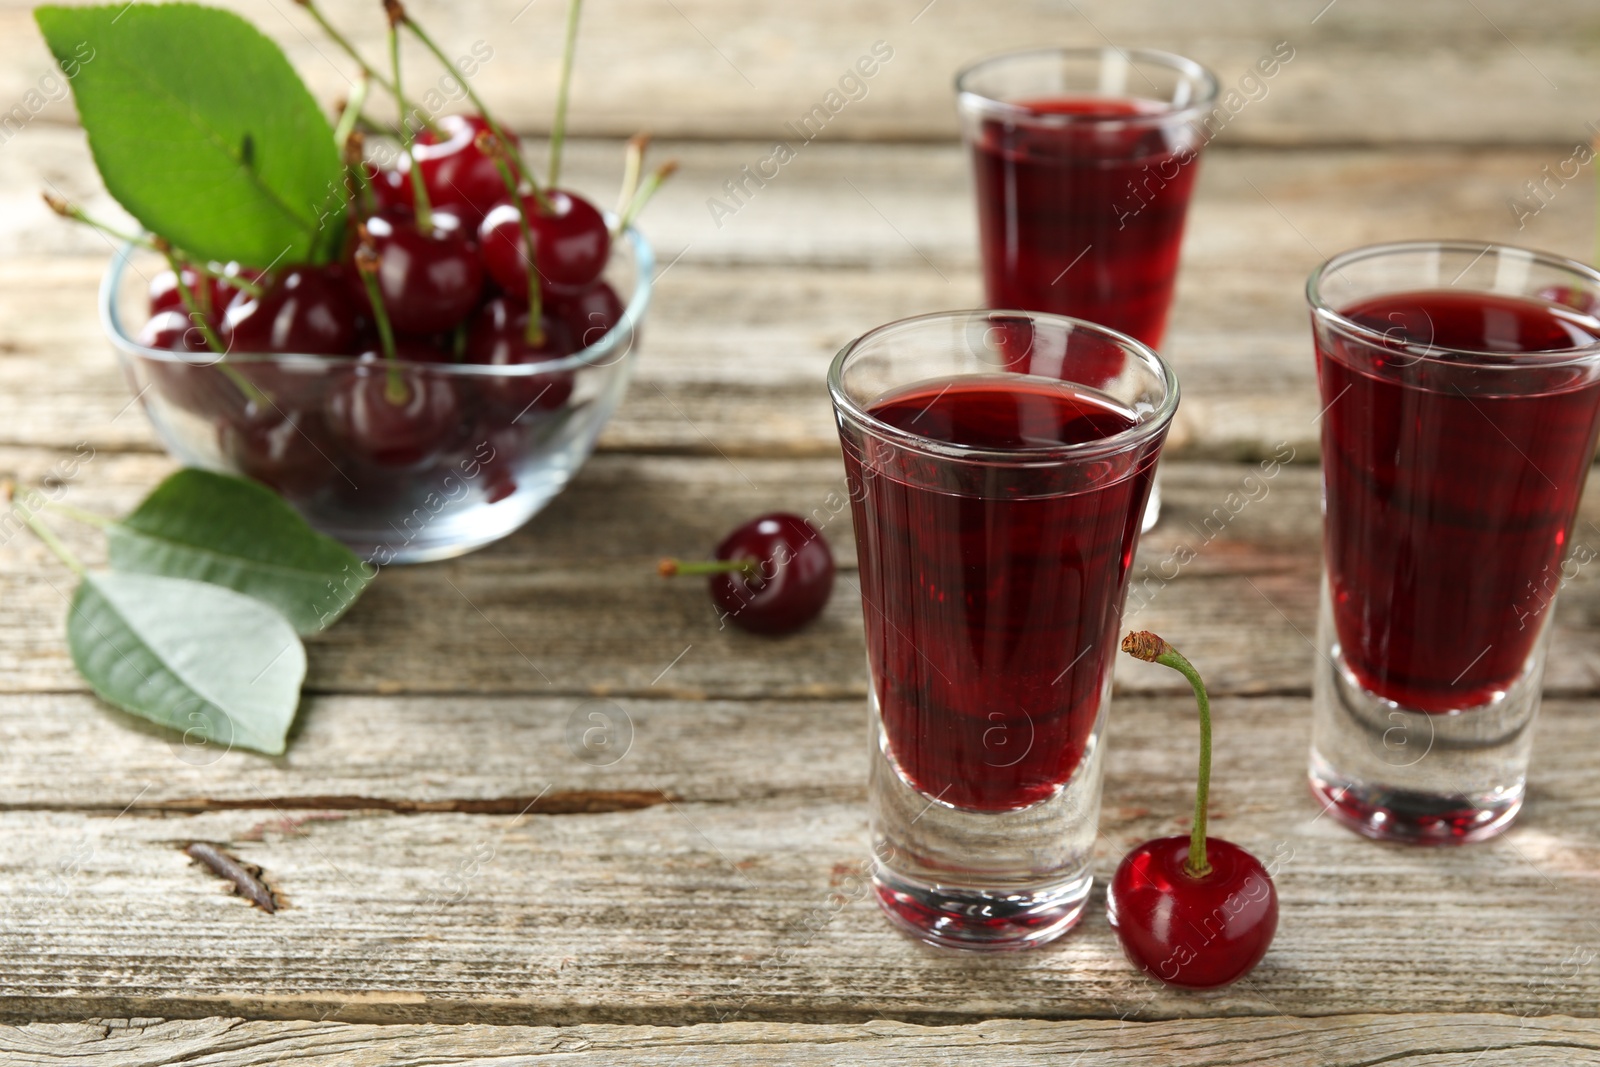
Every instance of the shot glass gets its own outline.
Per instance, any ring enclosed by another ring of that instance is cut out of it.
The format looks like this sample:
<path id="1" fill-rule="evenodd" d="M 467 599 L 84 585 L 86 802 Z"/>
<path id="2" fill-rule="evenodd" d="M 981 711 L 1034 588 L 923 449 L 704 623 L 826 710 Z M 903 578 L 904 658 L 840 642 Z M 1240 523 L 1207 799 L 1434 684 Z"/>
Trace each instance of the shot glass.
<path id="1" fill-rule="evenodd" d="M 1157 459 L 1178 400 L 1177 378 L 1150 347 L 1101 326 L 1060 316 L 1011 311 L 961 311 L 912 318 L 881 327 L 846 345 L 828 375 L 852 501 L 870 675 L 872 875 L 880 903 L 891 920 L 921 940 L 952 947 L 999 949 L 1042 945 L 1073 925 L 1089 892 L 1101 787 L 1102 739 L 1128 576 Z"/>
<path id="2" fill-rule="evenodd" d="M 1600 425 L 1600 273 L 1578 262 L 1513 247 L 1479 242 L 1411 242 L 1361 248 L 1338 255 L 1313 272 L 1307 284 L 1321 396 L 1325 564 L 1318 638 L 1310 775 L 1313 791 L 1334 817 L 1371 838 L 1420 843 L 1460 843 L 1490 837 L 1508 827 L 1521 806 L 1556 593 L 1570 575 L 1573 526 Z"/>
<path id="3" fill-rule="evenodd" d="M 1173 296 L 1186 214 L 1219 85 L 1214 75 L 1193 60 L 1158 51 L 1104 47 L 1039 49 L 1005 54 L 973 64 L 956 76 L 957 105 L 973 165 L 981 258 L 988 306 L 1060 313 L 1100 323 L 1160 349 Z M 1160 511 L 1157 488 L 1144 527 L 1152 527 Z"/>

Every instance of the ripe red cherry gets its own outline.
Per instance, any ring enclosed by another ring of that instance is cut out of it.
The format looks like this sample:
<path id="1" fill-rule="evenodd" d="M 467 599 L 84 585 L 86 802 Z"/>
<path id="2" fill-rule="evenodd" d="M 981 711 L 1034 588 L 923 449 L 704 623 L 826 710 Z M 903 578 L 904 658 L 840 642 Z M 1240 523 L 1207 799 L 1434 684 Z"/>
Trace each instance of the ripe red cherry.
<path id="1" fill-rule="evenodd" d="M 224 418 L 218 429 L 219 446 L 223 454 L 245 476 L 264 484 L 286 497 L 307 498 L 343 475 L 338 467 L 339 449 L 330 436 L 319 411 L 264 409 L 250 403 L 240 416 Z"/>
<path id="2" fill-rule="evenodd" d="M 149 289 L 149 311 L 153 315 L 163 311 L 186 311 L 178 283 L 178 275 L 170 269 L 159 272 L 151 278 Z M 183 283 L 197 299 L 210 298 L 212 307 L 219 310 L 226 305 L 218 299 L 214 279 L 189 267 L 183 267 Z"/>
<path id="3" fill-rule="evenodd" d="M 139 345 L 164 350 L 186 352 L 208 352 L 203 332 L 187 313 L 180 310 L 166 309 L 153 314 L 144 324 L 134 338 Z"/>
<path id="4" fill-rule="evenodd" d="M 197 300 L 204 301 L 208 296 L 213 312 L 220 315 L 240 291 L 226 279 L 204 274 L 186 265 L 183 269 L 183 281 Z M 177 281 L 177 276 L 171 269 L 158 272 L 151 280 L 149 290 L 149 309 L 152 314 L 166 310 L 186 310 Z M 253 282 L 262 277 L 262 272 L 245 268 L 231 262 L 225 270 L 231 275 L 236 275 Z"/>
<path id="5" fill-rule="evenodd" d="M 755 633 L 773 635 L 794 631 L 819 615 L 831 595 L 835 571 L 833 557 L 821 532 L 801 516 L 781 512 L 761 516 L 735 529 L 717 546 L 714 562 L 663 560 L 659 569 L 664 576 L 683 574 L 711 574 L 710 593 L 724 620 Z"/>
<path id="6" fill-rule="evenodd" d="M 201 330 L 184 311 L 164 310 L 151 316 L 136 335 L 135 342 L 149 348 L 196 355 L 194 362 L 151 359 L 141 360 L 157 392 L 169 402 L 188 411 L 204 415 L 212 415 L 227 404 L 231 388 L 213 364 L 220 358 L 208 348 Z"/>
<path id="7" fill-rule="evenodd" d="M 477 140 L 480 133 L 491 132 L 488 122 L 479 115 L 450 114 L 435 120 L 436 129 L 424 129 L 416 138 L 413 153 L 432 206 L 456 210 L 473 227 L 498 203 L 508 197 L 504 180 L 494 160 L 478 149 Z M 511 140 L 509 165 L 515 179 L 521 176 L 514 161 L 518 142 L 509 131 L 506 136 Z"/>
<path id="8" fill-rule="evenodd" d="M 268 273 L 260 269 L 242 267 L 238 262 L 230 262 L 223 268 L 225 277 L 214 277 L 212 281 L 219 311 L 224 310 L 246 290 L 235 282 L 242 281 L 259 286 L 267 283 Z"/>
<path id="9" fill-rule="evenodd" d="M 559 313 L 573 335 L 576 351 L 596 344 L 622 320 L 625 310 L 623 303 L 609 284 L 601 280 L 580 293 L 563 299 L 557 304 Z"/>
<path id="10" fill-rule="evenodd" d="M 1231 983 L 1247 974 L 1267 952 L 1278 922 L 1277 896 L 1270 874 L 1252 854 L 1226 840 L 1206 836 L 1211 744 L 1209 701 L 1199 674 L 1185 658 L 1157 635 L 1138 631 L 1125 637 L 1121 650 L 1139 659 L 1161 663 L 1185 674 L 1195 693 L 1199 712 L 1201 740 L 1194 822 L 1190 836 L 1161 838 L 1138 845 L 1121 861 L 1108 890 L 1107 916 L 1129 960 L 1152 977 L 1172 985 L 1190 988 L 1210 988 Z"/>
<path id="11" fill-rule="evenodd" d="M 242 293 L 228 309 L 220 336 L 229 352 L 250 353 L 299 353 L 321 355 L 341 355 L 354 353 L 360 325 L 359 311 L 350 298 L 351 284 L 342 267 L 300 267 L 287 269 L 258 298 Z"/>
<path id="12" fill-rule="evenodd" d="M 539 345 L 527 341 L 528 309 L 507 297 L 497 297 L 488 302 L 475 318 L 466 344 L 465 361 L 473 364 L 508 367 L 542 363 L 563 358 L 575 350 L 566 326 L 561 320 L 547 314 L 542 317 L 543 337 Z M 554 374 L 485 378 L 475 380 L 476 391 L 489 411 L 504 418 L 517 419 L 530 410 L 556 410 L 566 404 L 574 389 L 574 374 L 569 371 Z"/>
<path id="13" fill-rule="evenodd" d="M 259 394 L 245 397 L 243 418 L 252 423 L 271 423 L 295 412 L 321 412 L 329 384 L 337 377 L 339 364 L 312 356 L 298 357 L 283 356 L 279 358 L 262 360 L 242 359 L 228 361 L 233 374 L 247 382 Z"/>
<path id="14" fill-rule="evenodd" d="M 518 476 L 527 459 L 533 434 L 525 425 L 507 422 L 504 416 L 487 414 L 466 438 L 466 446 L 457 464 L 460 470 L 477 479 L 487 504 L 498 503 L 514 495 L 518 489 Z"/>
<path id="15" fill-rule="evenodd" d="M 552 209 L 546 214 L 532 196 L 522 197 L 534 246 L 532 257 L 542 287 L 553 293 L 576 293 L 598 280 L 609 258 L 610 234 L 603 216 L 590 202 L 577 194 L 551 189 L 544 194 Z M 478 229 L 484 263 L 491 276 L 507 293 L 522 294 L 528 290 L 528 259 L 517 208 L 509 199 L 491 209 Z"/>
<path id="16" fill-rule="evenodd" d="M 453 384 L 443 376 L 412 365 L 390 364 L 374 351 L 361 354 L 360 362 L 339 372 L 330 386 L 323 411 L 330 432 L 352 453 L 381 466 L 407 467 L 421 464 L 452 443 L 462 422 L 459 398 Z M 402 346 L 398 351 L 400 361 L 426 357 L 425 351 L 409 352 Z"/>
<path id="17" fill-rule="evenodd" d="M 394 210 L 410 213 L 414 208 L 414 191 L 408 171 L 397 169 L 379 169 L 370 177 L 370 184 L 379 212 Z"/>
<path id="18" fill-rule="evenodd" d="M 448 331 L 464 320 L 476 306 L 482 290 L 483 277 L 479 259 L 457 216 L 445 211 L 433 212 L 433 226 L 425 232 L 406 211 L 391 209 L 374 214 L 366 224 L 379 259 L 377 278 L 380 292 L 395 331 L 426 334 Z"/>
<path id="19" fill-rule="evenodd" d="M 1128 853 L 1118 867 L 1108 890 L 1108 917 L 1130 961 L 1151 976 L 1169 984 L 1190 988 L 1210 988 L 1230 983 L 1247 973 L 1265 956 L 1278 922 L 1277 896 L 1270 875 L 1254 855 L 1225 840 L 1211 836 L 1206 843 L 1210 873 L 1197 878 L 1185 868 L 1191 849 L 1189 836 L 1173 836 L 1146 842 Z"/>

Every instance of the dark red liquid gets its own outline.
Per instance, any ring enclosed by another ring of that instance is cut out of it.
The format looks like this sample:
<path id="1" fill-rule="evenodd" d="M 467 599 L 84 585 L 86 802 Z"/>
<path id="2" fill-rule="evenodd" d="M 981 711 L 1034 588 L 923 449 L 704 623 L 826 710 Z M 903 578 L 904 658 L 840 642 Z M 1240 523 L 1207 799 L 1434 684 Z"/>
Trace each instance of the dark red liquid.
<path id="1" fill-rule="evenodd" d="M 879 708 L 893 759 L 916 787 L 928 795 L 963 808 L 1005 811 L 1041 800 L 1072 776 L 1096 720 L 1119 627 L 1126 580 L 1161 436 L 1157 434 L 1130 454 L 1039 471 L 994 467 L 957 485 L 948 465 L 868 437 L 862 455 L 844 450 L 854 507 L 869 655 L 875 668 Z M 1096 441 L 1136 425 L 1131 413 L 1098 395 L 1063 384 L 998 374 L 926 383 L 890 395 L 869 409 L 881 421 L 936 440 L 980 448 L 1011 449 Z"/>
<path id="2" fill-rule="evenodd" d="M 979 230 L 989 306 L 1067 314 L 1112 327 L 1155 347 L 1161 342 L 1172 297 L 1185 216 L 1198 165 L 1197 152 L 1187 148 L 1174 151 L 1163 129 L 1087 122 L 1049 128 L 984 119 L 974 145 Z M 1035 113 L 1103 118 L 1143 116 L 1164 111 L 1166 105 L 1129 99 L 1063 98 L 1016 102 Z"/>
<path id="3" fill-rule="evenodd" d="M 1600 387 L 1592 368 L 1547 366 L 1484 371 L 1481 360 L 1418 359 L 1417 344 L 1505 354 L 1567 350 L 1600 339 L 1600 320 L 1545 301 L 1454 290 L 1399 293 L 1366 300 L 1343 310 L 1344 315 L 1388 334 L 1389 345 L 1318 335 L 1318 367 L 1322 397 L 1326 548 L 1336 628 L 1346 662 L 1366 688 L 1410 708 L 1437 712 L 1481 704 L 1517 678 L 1543 625 L 1595 447 Z"/>

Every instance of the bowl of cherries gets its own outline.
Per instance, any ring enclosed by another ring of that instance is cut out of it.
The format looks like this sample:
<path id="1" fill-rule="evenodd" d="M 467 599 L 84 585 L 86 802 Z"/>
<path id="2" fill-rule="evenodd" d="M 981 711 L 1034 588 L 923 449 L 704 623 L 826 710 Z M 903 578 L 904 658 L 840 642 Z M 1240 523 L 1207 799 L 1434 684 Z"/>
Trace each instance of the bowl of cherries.
<path id="1" fill-rule="evenodd" d="M 406 29 L 434 48 L 397 3 L 388 3 L 393 79 L 386 81 L 355 55 L 369 76 L 342 106 L 334 133 L 344 166 L 337 227 L 310 261 L 253 266 L 191 257 L 157 234 L 134 234 L 113 258 L 101 289 L 101 320 L 127 379 L 166 448 L 185 464 L 237 473 L 272 487 L 316 526 L 378 565 L 451 557 L 501 538 L 523 525 L 564 487 L 583 463 L 625 392 L 651 290 L 653 252 L 632 220 L 673 166 L 642 173 L 647 137 L 629 141 L 619 207 L 610 213 L 558 182 L 570 48 L 544 175 L 536 176 L 517 137 L 492 118 L 469 88 L 475 111 L 405 116 L 395 35 Z M 363 113 L 367 88 L 374 79 L 402 102 L 401 120 L 382 128 Z M 89 222 L 79 209 L 55 200 L 58 213 Z"/>

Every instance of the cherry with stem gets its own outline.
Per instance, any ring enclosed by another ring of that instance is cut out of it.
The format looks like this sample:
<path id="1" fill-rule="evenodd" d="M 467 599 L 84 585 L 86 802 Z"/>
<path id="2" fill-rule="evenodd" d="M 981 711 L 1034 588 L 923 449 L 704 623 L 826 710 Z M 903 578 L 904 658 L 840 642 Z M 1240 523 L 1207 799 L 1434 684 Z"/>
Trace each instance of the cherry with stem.
<path id="1" fill-rule="evenodd" d="M 463 361 L 474 365 L 509 367 L 529 367 L 561 360 L 576 350 L 569 329 L 564 321 L 549 315 L 538 325 L 536 341 L 529 338 L 534 332 L 530 310 L 511 297 L 502 296 L 491 299 L 474 317 L 463 346 Z M 531 411 L 554 412 L 565 406 L 575 388 L 575 374 L 569 370 L 487 378 L 473 384 L 487 414 L 518 422 Z"/>
<path id="2" fill-rule="evenodd" d="M 193 327 L 198 329 L 204 339 L 206 347 L 219 358 L 213 364 L 250 402 L 260 406 L 272 406 L 271 398 L 235 368 L 224 362 L 228 351 L 211 324 L 209 315 L 203 310 L 193 291 L 183 277 L 183 265 L 163 239 L 157 238 L 154 245 L 165 252 L 183 305 Z"/>
<path id="3" fill-rule="evenodd" d="M 410 164 L 409 168 L 413 189 L 414 215 L 417 229 L 423 233 L 431 233 L 434 227 L 430 203 L 420 166 L 416 163 L 413 151 L 415 133 L 408 115 L 401 114 L 399 128 L 402 140 L 402 150 Z M 385 0 L 385 10 L 389 18 L 388 45 L 392 74 L 396 88 L 402 85 L 398 28 L 406 19 L 405 10 L 398 0 Z"/>
<path id="4" fill-rule="evenodd" d="M 1119 864 L 1108 891 L 1107 915 L 1129 960 L 1146 973 L 1169 985 L 1200 989 L 1226 985 L 1244 976 L 1263 958 L 1279 922 L 1277 896 L 1270 874 L 1255 856 L 1231 842 L 1206 835 L 1212 750 L 1210 704 L 1203 681 L 1194 666 L 1166 641 L 1151 632 L 1130 632 L 1120 647 L 1130 656 L 1178 670 L 1189 682 L 1196 698 L 1200 730 L 1200 749 L 1194 816 L 1190 834 L 1147 841 L 1130 851 Z"/>
<path id="5" fill-rule="evenodd" d="M 556 111 L 550 142 L 550 179 L 543 193 L 534 185 L 535 209 L 530 210 L 513 194 L 513 206 L 502 204 L 489 211 L 480 226 L 479 235 L 486 269 L 503 288 L 519 290 L 528 283 L 528 272 L 537 273 L 548 290 L 554 294 L 578 293 L 599 278 L 609 258 L 611 235 L 602 213 L 582 196 L 558 188 L 564 148 L 571 80 L 582 0 L 569 0 L 566 37 Z"/>
<path id="6" fill-rule="evenodd" d="M 775 635 L 794 631 L 818 616 L 828 602 L 835 577 L 834 559 L 820 531 L 802 516 L 780 512 L 757 517 L 735 529 L 716 548 L 712 561 L 661 560 L 657 569 L 663 577 L 708 575 L 712 600 L 722 611 L 722 618 L 756 634 Z"/>
<path id="7" fill-rule="evenodd" d="M 403 153 L 409 162 L 402 180 L 410 182 L 408 203 L 395 203 L 374 213 L 366 221 L 369 236 L 383 263 L 377 281 L 388 304 L 387 313 L 394 330 L 411 335 L 445 333 L 463 322 L 477 304 L 482 290 L 482 270 L 477 252 L 468 237 L 461 216 L 455 211 L 435 207 L 423 170 L 417 163 L 415 130 L 409 122 L 402 123 Z M 398 5 L 391 0 L 386 6 L 391 20 L 388 32 L 389 50 L 396 84 L 402 84 L 399 49 L 399 20 L 404 16 Z"/>
<path id="8" fill-rule="evenodd" d="M 1193 877 L 1202 878 L 1211 873 L 1212 868 L 1207 859 L 1207 827 L 1212 747 L 1212 730 L 1209 700 L 1202 678 L 1190 662 L 1169 644 L 1148 630 L 1129 633 L 1122 643 L 1122 651 L 1140 660 L 1159 663 L 1179 671 L 1191 685 L 1197 704 L 1200 741 L 1194 809 L 1188 854 L 1185 863 L 1185 871 Z"/>
<path id="9" fill-rule="evenodd" d="M 401 405 L 406 399 L 405 383 L 399 372 L 395 335 L 378 282 L 379 258 L 369 238 L 364 238 L 356 253 L 355 264 L 372 306 L 375 325 L 378 331 L 382 355 L 388 367 L 387 382 L 385 389 L 386 398 L 392 403 Z"/>
<path id="10" fill-rule="evenodd" d="M 410 467 L 427 461 L 450 443 L 451 435 L 460 427 L 460 402 L 451 382 L 401 360 L 401 345 L 396 337 L 377 278 L 381 259 L 369 235 L 364 232 L 354 260 L 371 303 L 382 351 L 364 353 L 357 364 L 343 372 L 329 389 L 323 411 L 329 430 L 354 453 L 383 467 Z M 375 363 L 383 364 L 382 376 L 375 374 Z M 407 342 L 406 359 L 416 359 Z"/>
<path id="11" fill-rule="evenodd" d="M 206 348 L 217 355 L 225 355 L 227 349 L 209 321 L 213 309 L 206 306 L 209 302 L 209 294 L 204 300 L 197 295 L 183 276 L 183 262 L 168 249 L 166 256 L 169 266 L 176 278 L 175 284 L 185 311 L 204 340 Z"/>
<path id="12" fill-rule="evenodd" d="M 535 245 L 525 203 L 518 193 L 518 184 L 505 155 L 507 150 L 494 133 L 479 137 L 479 149 L 493 160 L 501 176 L 511 200 L 515 206 L 524 247 L 531 250 Z M 524 339 L 527 345 L 535 348 L 545 344 L 541 292 L 537 273 L 530 262 L 527 277 L 526 297 L 528 308 L 528 322 Z"/>
<path id="13" fill-rule="evenodd" d="M 437 60 L 442 65 L 458 78 L 469 99 L 487 124 L 490 130 L 502 145 L 512 146 L 517 143 L 506 134 L 504 128 L 493 116 L 467 78 L 457 70 L 448 57 L 433 39 L 419 24 L 412 20 L 398 0 L 385 0 L 386 10 L 392 5 L 397 12 L 399 20 Z M 538 181 L 530 179 L 535 199 L 542 199 Z M 519 167 L 523 173 L 530 173 L 519 159 Z"/>

